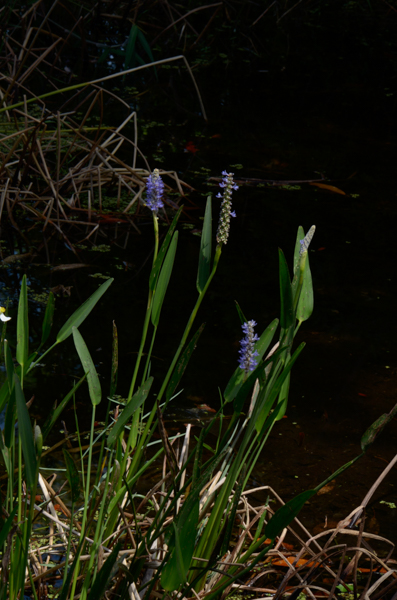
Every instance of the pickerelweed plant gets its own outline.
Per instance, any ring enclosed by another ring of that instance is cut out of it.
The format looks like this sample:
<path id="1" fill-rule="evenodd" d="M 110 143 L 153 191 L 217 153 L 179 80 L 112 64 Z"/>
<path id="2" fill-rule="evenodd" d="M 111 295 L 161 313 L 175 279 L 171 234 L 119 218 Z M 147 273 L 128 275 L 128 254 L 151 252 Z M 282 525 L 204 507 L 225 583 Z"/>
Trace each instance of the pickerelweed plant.
<path id="1" fill-rule="evenodd" d="M 232 174 L 223 172 L 221 214 L 214 254 L 212 250 L 211 197 L 207 201 L 200 248 L 196 285 L 198 297 L 156 398 L 150 397 L 152 383 L 151 358 L 162 309 L 175 258 L 178 238 L 177 224 L 182 208 L 176 214 L 160 248 L 158 224 L 164 190 L 158 170 L 148 178 L 146 203 L 153 216 L 155 243 L 142 336 L 126 401 L 111 415 L 117 387 L 118 350 L 116 325 L 113 331 L 113 358 L 105 427 L 98 433 L 94 428 L 97 406 L 102 400 L 101 386 L 91 355 L 78 329 L 113 281 L 108 279 L 67 321 L 48 350 L 41 351 L 50 336 L 55 300 L 50 293 L 44 317 L 40 347 L 30 354 L 26 275 L 22 281 L 18 306 L 16 354 L 13 358 L 5 333 L 10 324 L 2 311 L 6 379 L 0 391 L 0 412 L 6 407 L 5 426 L 0 435 L 0 449 L 8 484 L 2 504 L 0 550 L 2 556 L 0 600 L 22 597 L 28 588 L 35 599 L 42 595 L 42 585 L 57 572 L 61 574 L 61 588 L 53 595 L 61 600 L 76 598 L 95 600 L 104 597 L 148 599 L 153 595 L 218 597 L 238 578 L 244 577 L 266 554 L 283 529 L 291 522 L 307 499 L 356 460 L 350 461 L 316 488 L 301 494 L 274 513 L 265 509 L 260 513 L 254 538 L 242 533 L 231 551 L 231 543 L 239 502 L 272 428 L 286 413 L 291 370 L 304 347 L 302 343 L 293 351 L 293 340 L 299 327 L 313 312 L 313 293 L 307 248 L 315 231 L 313 226 L 306 236 L 299 226 L 295 245 L 292 281 L 283 252 L 279 251 L 281 314 L 258 336 L 254 331 L 255 321 L 246 319 L 239 309 L 244 336 L 241 345 L 239 363 L 221 397 L 221 407 L 208 425 L 203 425 L 190 451 L 191 424 L 179 436 L 184 444 L 177 456 L 162 417 L 178 386 L 204 326 L 191 335 L 196 316 L 219 263 L 221 252 L 229 236 L 232 190 L 236 190 Z M 76 414 L 78 462 L 64 449 L 65 470 L 71 494 L 71 507 L 64 506 L 63 516 L 55 511 L 53 502 L 62 502 L 39 471 L 44 442 L 63 410 L 86 379 L 93 412 L 88 447 L 84 452 Z M 24 394 L 24 380 L 50 350 L 71 336 L 73 340 L 85 374 L 51 413 L 42 427 L 31 422 Z M 163 475 L 146 497 L 136 492 L 136 484 L 149 468 L 160 457 L 164 462 Z M 39 544 L 34 527 L 35 512 L 48 529 L 48 545 Z M 61 555 L 61 564 L 43 566 L 44 552 Z M 378 429 L 369 433 L 362 444 L 363 453 L 377 435 Z M 35 501 L 38 485 L 45 499 L 39 504 Z M 226 428 L 223 418 L 227 409 L 231 416 Z M 153 440 L 154 431 L 160 431 L 160 443 Z M 99 452 L 93 466 L 93 451 Z M 270 346 L 278 330 L 278 341 Z M 272 544 L 263 546 L 267 538 Z"/>

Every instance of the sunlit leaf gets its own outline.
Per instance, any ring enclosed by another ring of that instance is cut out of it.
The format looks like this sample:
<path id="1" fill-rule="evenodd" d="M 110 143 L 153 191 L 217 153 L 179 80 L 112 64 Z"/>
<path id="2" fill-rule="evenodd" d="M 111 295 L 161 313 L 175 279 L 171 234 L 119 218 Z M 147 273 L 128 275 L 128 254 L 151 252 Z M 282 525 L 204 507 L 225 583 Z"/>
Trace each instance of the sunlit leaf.
<path id="1" fill-rule="evenodd" d="M 183 206 L 179 208 L 179 209 L 175 215 L 173 220 L 170 226 L 160 249 L 156 260 L 151 271 L 149 279 L 149 286 L 152 291 L 155 290 L 159 274 L 166 254 L 179 218 L 183 210 Z"/>
<path id="2" fill-rule="evenodd" d="M 72 334 L 72 328 L 80 325 L 90 313 L 102 296 L 107 290 L 113 281 L 112 277 L 106 281 L 74 312 L 61 329 L 58 334 L 56 339 L 58 343 L 62 342 Z"/>
<path id="3" fill-rule="evenodd" d="M 139 389 L 132 397 L 129 403 L 125 407 L 115 423 L 108 436 L 108 445 L 112 446 L 124 430 L 131 417 L 146 399 L 150 390 L 153 381 L 153 377 L 150 377 Z"/>
<path id="4" fill-rule="evenodd" d="M 26 279 L 26 275 L 24 275 L 22 281 L 19 299 L 17 323 L 17 338 L 16 359 L 23 369 L 26 368 L 27 358 L 28 358 L 29 342 L 28 313 L 27 288 Z"/>
<path id="5" fill-rule="evenodd" d="M 211 196 L 208 196 L 207 201 L 203 226 L 201 238 L 199 261 L 196 286 L 199 293 L 203 291 L 210 275 L 211 267 L 212 241 L 212 219 Z"/>
<path id="6" fill-rule="evenodd" d="M 84 340 L 79 331 L 76 327 L 72 327 L 72 329 L 75 346 L 87 378 L 88 387 L 92 405 L 95 406 L 99 404 L 102 396 L 99 378 L 90 354 Z"/>
<path id="7" fill-rule="evenodd" d="M 194 551 L 196 539 L 196 535 L 199 516 L 199 504 L 200 500 L 198 494 L 189 495 L 177 517 L 177 523 L 173 524 L 174 532 L 169 541 L 168 545 L 170 549 L 170 556 L 162 571 L 161 578 L 161 585 L 167 591 L 174 591 L 178 589 L 181 584 L 186 582 L 187 573 L 190 566 Z"/>
<path id="8" fill-rule="evenodd" d="M 176 231 L 173 237 L 159 276 L 153 299 L 153 306 L 151 316 L 153 326 L 157 327 L 159 322 L 161 310 L 169 282 L 173 267 L 178 239 L 178 231 Z"/>

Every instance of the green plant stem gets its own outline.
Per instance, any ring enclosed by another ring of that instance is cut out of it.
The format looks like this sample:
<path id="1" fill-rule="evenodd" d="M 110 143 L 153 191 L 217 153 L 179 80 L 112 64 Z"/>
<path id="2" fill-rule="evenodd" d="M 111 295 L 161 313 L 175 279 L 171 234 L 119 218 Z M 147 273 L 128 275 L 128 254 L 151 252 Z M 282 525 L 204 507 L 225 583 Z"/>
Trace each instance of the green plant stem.
<path id="1" fill-rule="evenodd" d="M 207 290 L 216 272 L 220 257 L 221 254 L 222 244 L 218 244 L 216 248 L 213 266 L 212 270 L 204 287 L 200 293 L 193 309 L 177 350 L 168 371 L 158 395 L 158 400 L 160 401 L 165 391 L 180 355 L 183 349 L 193 324 L 200 306 Z"/>
<path id="2" fill-rule="evenodd" d="M 92 408 L 91 430 L 90 433 L 90 445 L 89 449 L 87 471 L 85 485 L 85 492 L 84 505 L 83 518 L 81 528 L 81 535 L 85 537 L 85 530 L 87 519 L 87 515 L 89 504 L 90 482 L 90 478 L 92 458 L 92 451 L 94 436 L 94 429 L 95 419 L 96 405 L 93 405 Z M 79 570 L 80 569 L 76 568 L 73 579 L 72 589 L 71 591 L 70 598 L 74 598 L 77 581 Z M 83 546 L 80 546 L 80 554 L 81 552 Z"/>
<path id="3" fill-rule="evenodd" d="M 130 386 L 129 393 L 127 399 L 127 403 L 129 403 L 133 395 L 138 372 L 147 336 L 152 307 L 154 293 L 149 287 L 149 291 L 145 319 L 142 332 L 141 341 L 135 366 L 133 375 Z M 153 212 L 153 220 L 155 239 L 155 245 L 153 259 L 153 265 L 154 265 L 158 254 L 159 238 L 158 220 L 157 216 Z"/>

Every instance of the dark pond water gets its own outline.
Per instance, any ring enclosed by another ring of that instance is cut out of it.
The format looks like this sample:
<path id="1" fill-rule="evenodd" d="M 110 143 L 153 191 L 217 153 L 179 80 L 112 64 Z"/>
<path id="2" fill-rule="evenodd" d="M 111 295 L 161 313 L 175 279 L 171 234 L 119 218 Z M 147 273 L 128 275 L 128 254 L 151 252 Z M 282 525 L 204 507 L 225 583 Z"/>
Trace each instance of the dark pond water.
<path id="1" fill-rule="evenodd" d="M 271 485 L 285 499 L 314 486 L 360 452 L 360 438 L 368 426 L 384 412 L 389 412 L 396 402 L 397 354 L 395 238 L 396 218 L 396 119 L 383 81 L 369 90 L 364 81 L 323 87 L 295 85 L 269 88 L 265 79 L 244 81 L 244 89 L 236 82 L 223 93 L 211 94 L 211 79 L 203 87 L 210 123 L 176 112 L 157 135 L 154 127 L 141 146 L 152 166 L 175 169 L 197 189 L 190 196 L 183 222 L 200 229 L 206 193 L 217 188 L 208 178 L 226 168 L 235 172 L 236 177 L 293 182 L 286 187 L 242 183 L 233 203 L 238 217 L 233 220 L 230 241 L 224 249 L 219 269 L 196 321 L 207 324 L 182 384 L 183 393 L 176 402 L 181 409 L 203 403 L 217 407 L 218 387 L 223 390 L 236 365 L 240 328 L 234 300 L 238 301 L 248 319 L 255 319 L 261 331 L 279 312 L 277 246 L 283 248 L 290 265 L 297 227 L 318 226 L 310 254 L 315 293 L 315 310 L 310 320 L 302 325 L 297 341 L 308 343 L 293 372 L 287 416 L 274 429 L 255 474 L 254 485 Z M 115 277 L 112 287 L 81 330 L 98 365 L 106 395 L 109 378 L 112 319 L 117 323 L 120 340 L 119 394 L 126 395 L 141 334 L 152 248 L 151 218 L 140 222 L 141 235 L 131 232 L 126 250 L 112 243 L 112 236 L 96 240 L 106 251 L 81 250 L 80 259 L 89 267 L 65 271 L 51 271 L 45 253 L 39 253 L 30 264 L 20 263 L 2 271 L 1 301 L 10 295 L 14 302 L 9 313 L 16 317 L 16 296 L 22 274 L 27 271 L 32 293 L 32 339 L 39 335 L 43 305 L 33 301 L 35 295 L 58 285 L 71 286 L 71 296 L 58 299 L 54 332 L 101 281 L 97 274 Z M 310 527 L 321 526 L 325 518 L 336 522 L 357 506 L 396 452 L 397 425 L 395 419 L 362 460 L 338 479 L 332 492 L 317 497 L 303 510 L 303 521 Z M 195 284 L 199 238 L 182 225 L 177 258 L 156 344 L 152 369 L 157 381 L 164 375 L 196 297 Z M 31 379 L 29 386 L 36 399 L 32 412 L 41 418 L 55 399 L 60 399 L 70 388 L 72 376 L 80 373 L 73 345 L 69 339 Z M 382 502 L 397 503 L 397 479 L 393 471 L 379 488 L 369 506 L 369 529 L 397 540 L 397 510 Z M 52 264 L 77 262 L 60 241 L 50 243 L 49 257 Z M 4 228 L 2 254 L 27 250 Z M 324 174 L 343 194 L 300 181 L 320 179 Z M 155 165 L 155 138 L 164 140 L 164 164 Z M 88 401 L 85 394 L 77 394 L 78 412 L 84 422 Z M 68 428 L 75 428 L 71 409 L 64 414 Z M 148 119 L 150 107 L 141 107 L 141 119 Z M 170 136 L 176 153 L 166 153 Z M 198 152 L 182 151 L 190 142 Z M 156 118 L 163 119 L 158 103 Z M 37 228 L 32 235 L 42 238 Z"/>

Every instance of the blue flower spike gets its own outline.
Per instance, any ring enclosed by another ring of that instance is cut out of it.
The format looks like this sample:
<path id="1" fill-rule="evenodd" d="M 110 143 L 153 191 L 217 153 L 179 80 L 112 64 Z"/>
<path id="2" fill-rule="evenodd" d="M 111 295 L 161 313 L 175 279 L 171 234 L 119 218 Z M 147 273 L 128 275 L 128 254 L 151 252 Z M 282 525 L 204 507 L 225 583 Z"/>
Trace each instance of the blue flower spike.
<path id="1" fill-rule="evenodd" d="M 164 184 L 161 177 L 158 169 L 154 169 L 147 179 L 146 186 L 146 204 L 149 209 L 157 216 L 158 210 L 164 207 L 162 199 L 164 192 Z"/>
<path id="2" fill-rule="evenodd" d="M 223 189 L 223 193 L 219 192 L 216 197 L 222 199 L 219 221 L 216 239 L 218 244 L 226 244 L 228 239 L 230 227 L 230 217 L 236 217 L 235 211 L 231 211 L 232 190 L 238 190 L 238 186 L 234 182 L 233 178 L 234 174 L 224 171 L 222 172 L 223 178 L 219 185 Z"/>
<path id="3" fill-rule="evenodd" d="M 305 251 L 306 253 L 308 249 L 315 232 L 316 228 L 314 224 L 309 230 L 304 239 L 300 240 L 301 247 L 300 250 L 300 255 L 301 257 Z"/>
<path id="4" fill-rule="evenodd" d="M 255 335 L 254 328 L 257 324 L 254 320 L 250 320 L 242 325 L 242 329 L 245 335 L 240 343 L 241 347 L 239 351 L 240 356 L 239 363 L 240 368 L 244 370 L 246 375 L 247 374 L 255 369 L 258 363 L 255 357 L 260 355 L 255 350 L 255 342 L 260 339 L 256 333 Z"/>
<path id="5" fill-rule="evenodd" d="M 4 322 L 8 321 L 12 318 L 11 317 L 5 316 L 6 308 L 0 306 L 0 320 Z"/>

